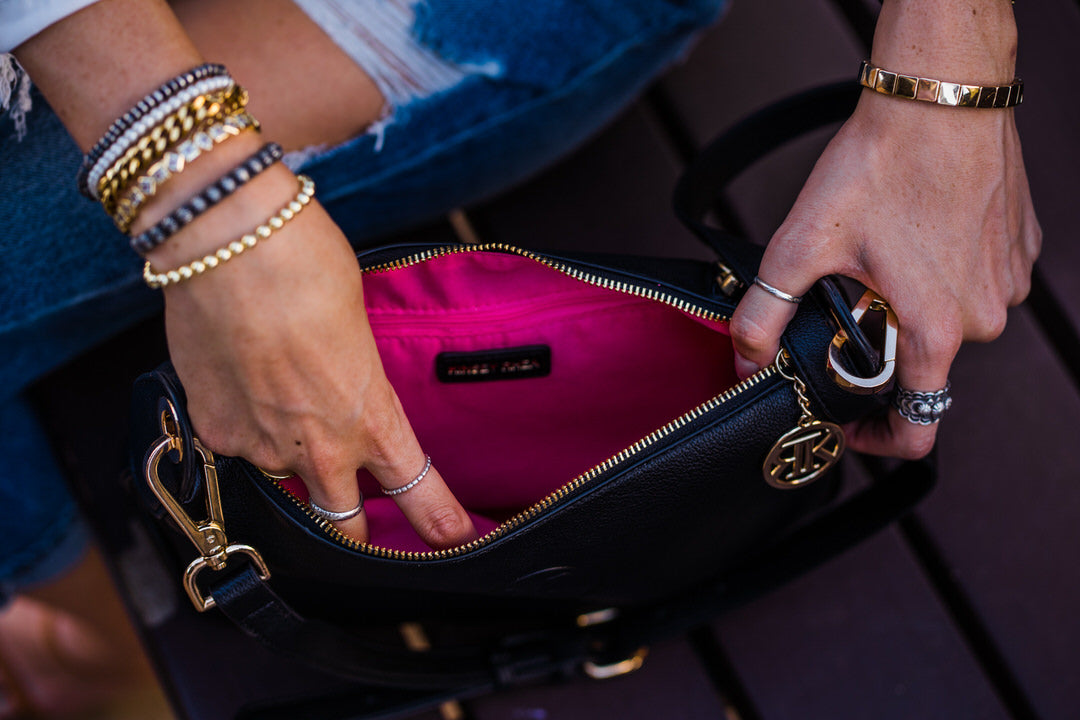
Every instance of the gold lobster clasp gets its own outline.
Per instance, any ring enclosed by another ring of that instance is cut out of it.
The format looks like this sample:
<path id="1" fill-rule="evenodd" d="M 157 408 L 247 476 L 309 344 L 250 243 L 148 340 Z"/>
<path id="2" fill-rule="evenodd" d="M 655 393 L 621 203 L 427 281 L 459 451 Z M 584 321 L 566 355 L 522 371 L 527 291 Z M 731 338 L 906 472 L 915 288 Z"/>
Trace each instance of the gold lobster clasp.
<path id="1" fill-rule="evenodd" d="M 873 377 L 862 377 L 853 374 L 844 367 L 839 353 L 849 338 L 843 330 L 838 331 L 831 341 L 826 362 L 826 368 L 829 375 L 837 385 L 851 392 L 859 394 L 871 394 L 883 387 L 891 380 L 895 369 L 896 354 L 899 323 L 895 313 L 885 300 L 872 291 L 867 290 L 852 310 L 852 316 L 858 324 L 867 312 L 884 312 L 884 333 L 881 357 L 881 370 Z"/>
<path id="2" fill-rule="evenodd" d="M 629 657 L 617 662 L 600 665 L 588 660 L 582 666 L 585 674 L 592 679 L 601 680 L 622 676 L 639 670 L 643 665 L 649 649 L 643 646 Z"/>
<path id="3" fill-rule="evenodd" d="M 196 577 L 205 566 L 217 571 L 225 568 L 229 557 L 238 553 L 248 555 L 262 580 L 269 580 L 270 573 L 260 554 L 251 546 L 240 544 L 229 544 L 224 528 L 224 521 L 215 462 L 213 453 L 202 445 L 198 439 L 193 440 L 194 449 L 202 460 L 207 518 L 201 521 L 194 520 L 161 482 L 158 469 L 162 456 L 171 451 L 176 451 L 182 460 L 184 451 L 179 434 L 176 430 L 176 412 L 171 403 L 166 402 L 167 408 L 161 415 L 162 435 L 147 454 L 144 466 L 144 475 L 153 493 L 189 540 L 193 543 L 200 554 L 186 569 L 184 575 L 184 587 L 195 608 L 201 612 L 215 607 L 214 597 L 204 597 L 196 585 Z"/>

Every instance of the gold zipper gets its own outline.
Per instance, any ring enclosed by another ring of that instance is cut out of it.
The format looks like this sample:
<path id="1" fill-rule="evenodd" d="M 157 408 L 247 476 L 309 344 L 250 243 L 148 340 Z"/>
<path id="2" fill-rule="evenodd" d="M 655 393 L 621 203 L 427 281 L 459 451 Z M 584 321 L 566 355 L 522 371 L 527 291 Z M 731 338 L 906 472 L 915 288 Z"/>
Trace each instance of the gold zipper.
<path id="1" fill-rule="evenodd" d="M 624 463 L 691 422 L 710 412 L 777 373 L 777 364 L 773 363 L 709 400 L 701 404 L 580 475 L 531 506 L 513 516 L 485 535 L 467 544 L 448 549 L 419 552 L 397 550 L 359 542 L 343 534 L 328 521 L 315 514 L 309 506 L 283 487 L 280 480 L 263 473 L 264 477 L 286 496 L 330 538 L 353 550 L 381 558 L 412 561 L 446 559 L 459 556 L 483 547 L 506 535 L 554 506 L 601 475 Z M 476 245 L 446 246 L 432 249 L 408 257 L 362 269 L 363 274 L 374 274 L 407 268 L 446 255 L 475 252 L 503 252 L 528 258 L 580 281 L 599 287 L 660 302 L 690 315 L 710 321 L 729 320 L 727 316 L 701 308 L 688 301 L 657 290 L 597 276 L 521 248 L 501 243 L 487 243 Z"/>
<path id="2" fill-rule="evenodd" d="M 527 250 L 503 243 L 485 243 L 480 244 L 441 246 L 408 257 L 362 269 L 362 273 L 366 275 L 404 269 L 442 256 L 478 252 L 500 252 L 521 256 L 539 263 L 577 280 L 599 287 L 663 303 L 693 316 L 711 321 L 731 319 L 726 316 L 703 309 L 687 301 L 650 288 L 645 288 L 629 283 L 596 276 Z"/>

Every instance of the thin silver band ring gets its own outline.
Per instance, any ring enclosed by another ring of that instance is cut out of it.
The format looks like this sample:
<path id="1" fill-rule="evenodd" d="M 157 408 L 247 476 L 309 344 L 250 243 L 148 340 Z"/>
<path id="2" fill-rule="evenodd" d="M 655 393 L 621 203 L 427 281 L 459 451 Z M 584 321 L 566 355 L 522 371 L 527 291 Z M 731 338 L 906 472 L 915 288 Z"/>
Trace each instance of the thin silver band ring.
<path id="1" fill-rule="evenodd" d="M 400 487 L 392 489 L 383 488 L 382 491 L 385 495 L 394 496 L 407 492 L 419 484 L 424 478 L 430 469 L 432 463 L 430 455 L 425 455 L 426 460 L 425 465 L 420 473 L 408 483 Z"/>
<path id="2" fill-rule="evenodd" d="M 308 504 L 312 511 L 317 515 L 322 518 L 332 522 L 344 521 L 357 516 L 363 511 L 364 503 L 364 498 L 361 492 L 358 505 L 351 510 L 340 512 L 334 512 L 321 507 L 314 500 L 309 498 Z"/>
<path id="3" fill-rule="evenodd" d="M 757 276 L 755 276 L 753 283 L 775 297 L 789 303 L 796 304 L 802 302 L 802 297 L 789 294 L 767 283 Z"/>

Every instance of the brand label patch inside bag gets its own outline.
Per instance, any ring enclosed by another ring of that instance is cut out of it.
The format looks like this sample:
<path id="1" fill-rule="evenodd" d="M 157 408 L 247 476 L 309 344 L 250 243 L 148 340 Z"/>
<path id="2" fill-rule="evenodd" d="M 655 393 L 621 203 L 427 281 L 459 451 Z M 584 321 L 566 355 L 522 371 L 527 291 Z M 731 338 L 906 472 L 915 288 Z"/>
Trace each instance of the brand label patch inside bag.
<path id="1" fill-rule="evenodd" d="M 551 369 L 551 354 L 550 347 L 545 345 L 532 345 L 519 347 L 468 352 L 444 352 L 436 355 L 436 375 L 439 382 L 452 383 L 479 382 L 540 377 L 547 376 Z"/>

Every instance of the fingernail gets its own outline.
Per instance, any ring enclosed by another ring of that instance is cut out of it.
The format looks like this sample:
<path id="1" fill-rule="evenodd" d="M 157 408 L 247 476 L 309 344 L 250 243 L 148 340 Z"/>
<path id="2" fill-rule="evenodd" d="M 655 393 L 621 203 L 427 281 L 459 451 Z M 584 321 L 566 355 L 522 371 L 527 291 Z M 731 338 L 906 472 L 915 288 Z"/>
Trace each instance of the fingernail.
<path id="1" fill-rule="evenodd" d="M 740 380 L 746 379 L 748 377 L 759 371 L 760 367 L 755 363 L 745 358 L 736 351 L 734 354 L 734 362 L 736 373 Z"/>

